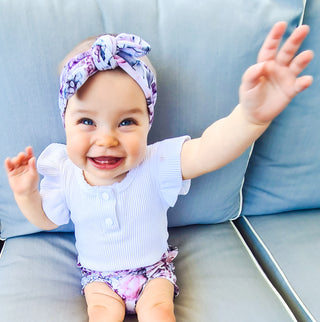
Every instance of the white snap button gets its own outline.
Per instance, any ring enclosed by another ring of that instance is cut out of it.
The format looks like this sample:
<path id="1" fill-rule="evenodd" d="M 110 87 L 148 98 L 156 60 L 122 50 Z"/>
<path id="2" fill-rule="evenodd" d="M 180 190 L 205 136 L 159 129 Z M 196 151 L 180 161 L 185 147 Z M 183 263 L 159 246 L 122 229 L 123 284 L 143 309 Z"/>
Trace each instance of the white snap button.
<path id="1" fill-rule="evenodd" d="M 102 194 L 102 198 L 105 200 L 109 200 L 109 194 L 105 192 Z"/>
<path id="2" fill-rule="evenodd" d="M 107 218 L 105 221 L 107 227 L 109 227 L 113 225 L 113 220 L 111 218 Z"/>

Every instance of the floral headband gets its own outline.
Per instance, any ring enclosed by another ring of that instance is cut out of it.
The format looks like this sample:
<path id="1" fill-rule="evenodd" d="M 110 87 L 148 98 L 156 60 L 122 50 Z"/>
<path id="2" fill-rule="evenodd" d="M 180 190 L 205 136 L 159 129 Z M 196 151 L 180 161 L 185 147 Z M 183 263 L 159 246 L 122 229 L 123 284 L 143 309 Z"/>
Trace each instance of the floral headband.
<path id="1" fill-rule="evenodd" d="M 119 66 L 136 81 L 143 91 L 145 95 L 149 114 L 150 127 L 154 117 L 154 106 L 156 102 L 157 94 L 156 78 L 150 69 L 138 58 L 146 55 L 151 49 L 149 44 L 139 37 L 134 35 L 122 33 L 116 36 L 104 35 L 97 39 L 89 50 L 74 57 L 65 65 L 61 73 L 60 80 L 59 106 L 61 117 L 64 118 L 67 102 L 79 89 L 87 80 L 91 76 L 100 71 L 114 69 Z"/>

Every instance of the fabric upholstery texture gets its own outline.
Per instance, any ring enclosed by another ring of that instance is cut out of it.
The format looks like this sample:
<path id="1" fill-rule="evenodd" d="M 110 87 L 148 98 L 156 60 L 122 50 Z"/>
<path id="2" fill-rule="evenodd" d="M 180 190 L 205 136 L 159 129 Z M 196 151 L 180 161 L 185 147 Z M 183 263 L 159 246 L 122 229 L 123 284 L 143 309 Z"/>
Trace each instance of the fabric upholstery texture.
<path id="1" fill-rule="evenodd" d="M 267 261 L 271 261 L 279 267 L 279 270 L 286 281 L 285 289 L 279 290 L 288 295 L 288 287 L 295 297 L 294 301 L 299 301 L 300 305 L 304 306 L 308 314 L 316 320 L 320 318 L 320 309 L 318 304 L 318 300 L 320 296 L 320 279 L 318 269 L 320 262 L 319 248 L 320 246 L 320 212 L 318 208 L 313 210 L 293 211 L 280 214 L 274 214 L 266 216 L 251 216 L 247 217 L 248 222 L 252 231 L 259 236 L 260 242 L 252 246 L 256 248 L 261 246 L 267 249 L 268 255 L 263 258 Z M 309 321 L 305 315 L 301 321 Z M 279 272 L 271 272 L 272 276 Z"/>
<path id="2" fill-rule="evenodd" d="M 319 277 L 319 209 L 311 210 L 306 208 L 319 208 L 320 161 L 319 144 L 320 98 L 319 52 L 320 4 L 318 0 L 250 0 L 198 1 L 195 6 L 194 0 L 109 0 L 0 0 L 0 108 L 2 112 L 2 132 L 0 138 L 0 163 L 8 156 L 12 156 L 31 144 L 37 156 L 52 142 L 65 143 L 65 137 L 58 107 L 58 66 L 65 54 L 84 38 L 108 32 L 113 33 L 127 32 L 139 35 L 152 45 L 150 58 L 157 71 L 159 92 L 154 121 L 149 138 L 150 143 L 168 138 L 187 134 L 197 138 L 211 122 L 229 114 L 238 101 L 238 89 L 241 77 L 246 68 L 256 61 L 257 52 L 270 28 L 278 20 L 288 21 L 288 31 L 284 38 L 302 21 L 313 27 L 303 49 L 312 48 L 316 55 L 306 72 L 314 75 L 314 85 L 293 101 L 288 108 L 256 143 L 251 154 L 250 148 L 237 160 L 220 170 L 193 180 L 190 193 L 180 198 L 175 208 L 169 210 L 170 243 L 179 247 L 179 254 L 175 263 L 181 293 L 174 303 L 178 322 L 198 322 L 219 321 L 228 322 L 311 321 L 320 320 L 319 299 L 320 282 Z M 77 259 L 72 222 L 53 232 L 42 232 L 26 220 L 17 207 L 2 166 L 0 170 L 0 238 L 7 239 L 0 255 L 0 320 L 14 322 L 84 322 L 88 320 L 85 301 L 81 294 L 80 273 L 76 266 Z M 243 218 L 257 238 L 256 244 L 249 245 L 229 220 L 238 216 L 242 209 Z M 266 261 L 272 261 L 274 269 L 272 278 L 250 250 L 250 246 L 258 251 L 261 246 Z M 303 315 L 297 315 L 290 302 L 290 293 L 296 293 Z M 283 289 L 277 278 L 280 274 L 287 284 Z M 125 322 L 137 322 L 136 316 L 129 316 Z M 314 318 L 302 319 L 310 313 Z M 293 209 L 304 210 L 281 213 Z M 292 288 L 288 294 L 286 287 Z"/>
<path id="3" fill-rule="evenodd" d="M 44 2 L 39 0 L 21 1 L 1 0 L 0 21 L 0 42 L 4 45 L 1 54 L 2 61 L 13 61 L 17 64 L 4 63 L 0 65 L 1 82 L 1 106 L 6 109 L 2 119 L 5 127 L 1 140 L 0 160 L 13 156 L 27 146 L 32 145 L 37 156 L 51 142 L 61 143 L 65 140 L 57 104 L 58 86 L 57 66 L 67 52 L 79 42 L 87 37 L 107 32 L 113 33 L 126 32 L 138 34 L 151 44 L 150 58 L 157 70 L 159 90 L 155 119 L 149 138 L 150 143 L 160 139 L 188 134 L 197 138 L 210 123 L 228 114 L 238 102 L 238 88 L 243 71 L 255 61 L 258 50 L 267 32 L 275 21 L 288 20 L 290 32 L 300 20 L 304 6 L 298 1 L 283 2 L 264 0 L 244 1 L 205 2 L 194 8 L 193 2 L 167 1 L 135 1 L 129 4 L 125 1 L 73 1 L 51 0 Z M 169 226 L 175 226 L 202 223 L 218 223 L 237 217 L 241 210 L 242 200 L 241 189 L 250 151 L 250 148 L 241 157 L 222 169 L 194 180 L 188 198 L 180 198 L 175 208 L 169 211 Z M 24 218 L 15 203 L 4 172 L 0 170 L 0 211 L 1 237 L 6 238 L 40 231 Z M 73 225 L 61 226 L 57 231 L 73 231 Z M 133 13 L 139 12 L 138 22 Z M 23 64 L 19 62 L 23 51 Z M 198 24 L 192 23 L 196 17 Z"/>
<path id="4" fill-rule="evenodd" d="M 243 215 L 263 215 L 301 209 L 320 208 L 320 154 L 319 150 L 320 132 L 320 102 L 319 98 L 320 88 L 320 59 L 319 55 L 320 49 L 319 35 L 320 23 L 320 1 L 308 1 L 306 7 L 306 16 L 302 22 L 313 26 L 301 50 L 312 49 L 315 53 L 315 57 L 304 73 L 314 75 L 314 82 L 312 86 L 295 98 L 284 112 L 277 118 L 273 122 L 268 130 L 255 144 L 246 174 L 245 182 L 243 191 L 244 195 Z"/>
<path id="5" fill-rule="evenodd" d="M 175 301 L 175 310 L 177 321 L 186 322 L 193 322 L 222 321 L 241 321 L 238 317 L 245 317 L 245 321 L 257 321 L 258 314 L 260 322 L 277 321 L 292 321 L 292 316 L 285 305 L 251 260 L 249 255 L 229 222 L 216 225 L 199 225 L 170 229 L 170 244 L 179 246 L 179 254 L 175 262 L 178 283 L 181 292 Z M 0 307 L 1 317 L 10 322 L 33 321 L 59 322 L 72 321 L 87 321 L 86 306 L 84 299 L 81 295 L 80 280 L 80 272 L 76 266 L 76 252 L 74 246 L 74 238 L 72 233 L 39 233 L 32 235 L 11 238 L 6 241 L 0 261 Z M 125 321 L 137 322 L 136 316 L 128 316 Z M 17 300 L 17 290 L 19 290 L 18 297 L 22 300 Z"/>

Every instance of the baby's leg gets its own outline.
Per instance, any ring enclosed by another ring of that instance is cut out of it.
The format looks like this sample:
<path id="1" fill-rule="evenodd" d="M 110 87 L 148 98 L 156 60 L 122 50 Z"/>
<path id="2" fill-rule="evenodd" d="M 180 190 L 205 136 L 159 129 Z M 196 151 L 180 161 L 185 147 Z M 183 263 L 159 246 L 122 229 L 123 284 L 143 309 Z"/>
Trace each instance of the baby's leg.
<path id="1" fill-rule="evenodd" d="M 139 299 L 136 306 L 136 310 L 138 317 L 139 322 L 149 321 L 156 322 L 172 322 L 176 321 L 174 314 L 174 306 L 173 302 L 174 294 L 174 286 L 171 282 L 164 278 L 157 278 L 152 280 L 146 285 L 144 290 Z"/>
<path id="2" fill-rule="evenodd" d="M 104 283 L 100 282 L 93 282 L 86 285 L 84 291 L 87 304 L 87 308 L 89 317 L 89 322 L 116 322 L 123 321 L 125 316 L 125 305 L 121 297 L 117 294 L 110 288 Z"/>

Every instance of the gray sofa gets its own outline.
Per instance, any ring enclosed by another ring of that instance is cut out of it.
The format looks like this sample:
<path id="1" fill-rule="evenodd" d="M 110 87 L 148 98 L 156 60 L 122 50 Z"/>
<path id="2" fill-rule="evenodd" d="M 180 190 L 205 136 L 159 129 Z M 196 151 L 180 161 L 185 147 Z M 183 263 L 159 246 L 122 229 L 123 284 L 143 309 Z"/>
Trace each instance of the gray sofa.
<path id="1" fill-rule="evenodd" d="M 226 0 L 222 1 L 162 0 L 67 0 L 0 0 L 0 94 L 0 102 L 2 126 L 0 157 L 1 163 L 8 156 L 12 156 L 28 145 L 32 145 L 37 156 L 51 142 L 63 143 L 65 139 L 57 105 L 58 81 L 57 66 L 66 53 L 79 41 L 89 36 L 108 32 L 113 33 L 126 32 L 139 34 L 153 46 L 150 57 L 158 73 L 159 94 L 155 120 L 149 139 L 150 143 L 165 138 L 187 134 L 197 138 L 211 122 L 230 113 L 238 101 L 238 88 L 242 74 L 247 67 L 255 63 L 258 50 L 273 23 L 280 20 L 287 20 L 289 33 L 301 22 L 311 25 L 311 32 L 303 47 L 313 49 L 316 57 L 306 71 L 314 76 L 314 85 L 293 100 L 285 112 L 278 117 L 260 139 L 238 159 L 222 169 L 193 180 L 189 194 L 180 198 L 176 206 L 169 211 L 170 243 L 178 246 L 180 251 L 176 263 L 176 271 L 181 293 L 175 301 L 177 322 L 242 321 L 320 321 L 320 251 L 320 59 L 320 0 Z M 87 321 L 85 299 L 81 296 L 72 223 L 51 232 L 42 232 L 27 221 L 16 206 L 4 171 L 0 170 L 0 225 L 1 239 L 5 240 L 0 256 L 0 321 L 17 322 L 44 322 Z M 125 321 L 136 321 L 135 316 L 128 316 Z"/>

